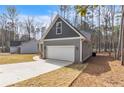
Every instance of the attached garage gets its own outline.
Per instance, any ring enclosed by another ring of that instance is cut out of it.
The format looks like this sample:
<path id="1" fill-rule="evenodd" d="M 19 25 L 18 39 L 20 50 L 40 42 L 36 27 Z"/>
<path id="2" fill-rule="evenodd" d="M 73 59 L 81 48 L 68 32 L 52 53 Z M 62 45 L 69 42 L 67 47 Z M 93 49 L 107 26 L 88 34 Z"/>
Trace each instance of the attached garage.
<path id="1" fill-rule="evenodd" d="M 65 60 L 74 62 L 75 58 L 75 46 L 66 46 L 62 45 L 64 46 L 47 46 L 46 49 L 46 58 L 55 59 L 61 60 Z"/>
<path id="2" fill-rule="evenodd" d="M 91 34 L 86 32 L 86 34 L 84 30 L 80 31 L 66 20 L 60 16 L 58 14 L 54 19 L 51 24 L 48 28 L 46 32 L 43 36 L 41 40 L 42 44 L 42 49 L 40 49 L 44 52 L 42 54 L 44 59 L 51 59 L 64 60 L 71 61 L 75 63 L 83 62 L 88 58 L 91 56 L 92 52 Z"/>

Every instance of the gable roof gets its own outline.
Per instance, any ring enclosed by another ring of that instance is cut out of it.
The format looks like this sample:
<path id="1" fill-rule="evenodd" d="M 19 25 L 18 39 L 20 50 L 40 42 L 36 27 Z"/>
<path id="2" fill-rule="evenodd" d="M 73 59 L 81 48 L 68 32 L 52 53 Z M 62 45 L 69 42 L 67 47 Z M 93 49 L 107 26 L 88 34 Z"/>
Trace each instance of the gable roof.
<path id="1" fill-rule="evenodd" d="M 79 31 L 79 30 L 66 20 L 64 18 L 57 14 L 56 16 L 48 28 L 46 32 L 42 38 L 41 39 L 41 40 L 45 39 L 45 38 L 52 27 L 53 27 L 57 20 L 59 18 L 66 23 L 69 27 L 73 29 L 73 31 L 74 31 L 82 38 L 88 40 L 87 36 L 82 32 Z"/>
<path id="2" fill-rule="evenodd" d="M 88 41 L 91 41 L 91 33 L 87 32 L 82 30 L 83 31 L 80 31 L 81 34 L 82 32 L 83 36 L 84 34 Z"/>
<path id="3" fill-rule="evenodd" d="M 23 42 L 21 45 L 22 45 L 32 42 L 36 42 L 37 44 L 38 40 L 34 39 L 31 39 L 31 40 Z"/>
<path id="4" fill-rule="evenodd" d="M 22 45 L 20 44 L 23 42 L 20 41 L 10 41 L 10 46 L 13 46 L 11 47 L 16 46 Z"/>

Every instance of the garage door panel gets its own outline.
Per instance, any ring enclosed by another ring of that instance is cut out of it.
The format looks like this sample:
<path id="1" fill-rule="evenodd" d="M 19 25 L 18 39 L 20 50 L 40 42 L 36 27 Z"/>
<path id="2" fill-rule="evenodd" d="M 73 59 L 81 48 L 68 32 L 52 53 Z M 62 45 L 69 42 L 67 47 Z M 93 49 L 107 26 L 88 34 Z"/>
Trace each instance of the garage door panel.
<path id="1" fill-rule="evenodd" d="M 63 60 L 74 61 L 75 51 L 75 47 L 73 46 L 47 46 L 47 50 L 46 55 L 47 58 L 56 59 Z"/>

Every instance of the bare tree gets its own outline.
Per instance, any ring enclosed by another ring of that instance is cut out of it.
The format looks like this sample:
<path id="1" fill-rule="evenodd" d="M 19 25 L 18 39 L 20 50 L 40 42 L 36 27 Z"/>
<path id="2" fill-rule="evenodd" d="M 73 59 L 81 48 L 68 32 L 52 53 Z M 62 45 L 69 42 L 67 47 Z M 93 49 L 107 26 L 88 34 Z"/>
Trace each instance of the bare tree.
<path id="1" fill-rule="evenodd" d="M 124 64 L 124 57 L 122 56 L 124 56 L 123 52 L 124 54 L 124 48 L 123 50 L 124 46 L 124 6 L 122 4 L 122 17 L 121 30 L 121 61 L 123 66 Z"/>
<path id="2" fill-rule="evenodd" d="M 68 5 L 60 5 L 59 8 L 61 17 L 62 15 L 63 17 L 68 19 L 69 17 L 69 12 L 70 6 Z"/>
<path id="3" fill-rule="evenodd" d="M 1 38 L 2 48 L 2 52 L 6 51 L 5 50 L 5 41 L 6 43 L 5 38 L 5 29 L 7 22 L 7 20 L 4 14 L 0 15 L 0 21 L 1 33 Z"/>
<path id="4" fill-rule="evenodd" d="M 38 38 L 40 33 L 40 37 L 41 39 L 43 35 L 46 29 L 46 28 L 42 22 L 36 22 L 35 27 L 35 35 L 38 35 Z"/>
<path id="5" fill-rule="evenodd" d="M 2 33 L 3 34 L 2 37 L 2 47 L 4 45 L 5 46 L 7 51 L 9 51 L 10 45 L 10 41 L 13 40 L 14 40 L 15 36 L 14 38 L 15 35 L 14 34 L 16 33 L 15 29 L 16 31 L 16 26 L 17 18 L 18 14 L 15 6 L 7 6 L 5 9 L 5 10 L 0 17 L 0 19 L 1 23 L 0 21 Z M 3 42 L 4 41 L 6 42 Z"/>
<path id="6" fill-rule="evenodd" d="M 31 33 L 33 32 L 34 28 L 33 27 L 34 19 L 35 18 L 31 17 L 28 16 L 25 20 L 24 22 L 27 33 L 28 31 L 29 41 L 31 38 Z"/>
<path id="7" fill-rule="evenodd" d="M 121 15 L 117 16 L 116 16 L 118 21 L 117 22 L 118 26 L 119 25 L 117 36 L 118 41 L 117 39 L 118 43 L 117 41 L 117 51 L 116 55 L 117 55 L 116 59 L 120 59 L 119 58 L 121 54 L 120 52 L 121 46 L 121 35 L 122 37 L 121 32 L 122 26 L 121 26 L 123 23 L 122 19 L 123 21 L 122 14 L 121 12 Z M 119 24 L 118 20 L 119 22 L 119 18 L 121 18 L 121 23 Z M 120 7 L 122 8 L 122 6 Z M 122 13 L 122 9 L 121 10 Z"/>
<path id="8" fill-rule="evenodd" d="M 114 35 L 115 37 L 114 31 L 115 33 L 114 26 L 114 22 L 115 10 L 115 6 L 111 6 L 111 10 L 112 22 L 112 42 L 113 40 L 112 44 L 113 42 L 112 47 L 113 45 L 112 49 L 114 49 L 114 57 L 116 60 L 116 51 L 115 42 Z"/>
<path id="9" fill-rule="evenodd" d="M 100 36 L 100 32 L 101 34 L 100 27 L 100 18 L 101 12 L 101 8 L 100 5 L 98 10 L 99 14 L 99 33 L 98 42 L 99 54 L 101 49 Z"/>
<path id="10" fill-rule="evenodd" d="M 13 40 L 15 40 L 16 28 L 17 23 L 18 19 L 18 14 L 17 10 L 15 6 L 7 6 L 6 9 L 5 15 L 7 19 L 9 28 L 9 30 L 15 32 L 13 33 L 14 35 Z"/>

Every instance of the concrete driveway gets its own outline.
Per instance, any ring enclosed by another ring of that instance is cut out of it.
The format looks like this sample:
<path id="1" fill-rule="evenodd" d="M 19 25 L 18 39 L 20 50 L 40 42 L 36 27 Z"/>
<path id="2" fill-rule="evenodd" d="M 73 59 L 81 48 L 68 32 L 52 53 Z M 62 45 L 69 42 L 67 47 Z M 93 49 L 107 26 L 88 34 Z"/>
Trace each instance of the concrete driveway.
<path id="1" fill-rule="evenodd" d="M 48 59 L 46 60 L 42 60 L 30 62 L 20 63 L 12 64 L 0 65 L 0 86 L 7 86 L 18 82 L 21 81 L 37 76 L 41 74 L 42 74 L 55 70 L 64 66 L 66 66 L 70 64 L 72 64 L 72 62 L 64 61 L 56 60 L 52 60 Z"/>

